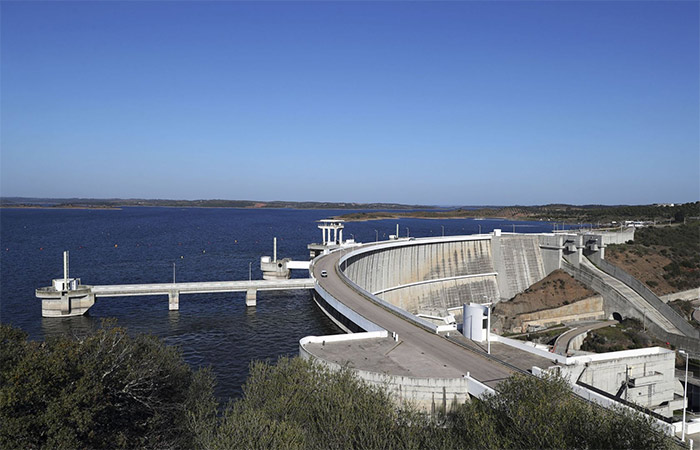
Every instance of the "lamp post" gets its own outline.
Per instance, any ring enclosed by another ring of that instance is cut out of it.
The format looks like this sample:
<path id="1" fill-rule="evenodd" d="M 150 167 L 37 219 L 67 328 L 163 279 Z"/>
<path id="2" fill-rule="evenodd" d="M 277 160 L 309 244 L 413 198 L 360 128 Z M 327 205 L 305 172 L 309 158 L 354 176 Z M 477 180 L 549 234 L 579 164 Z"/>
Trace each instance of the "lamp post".
<path id="1" fill-rule="evenodd" d="M 249 262 L 249 281 L 252 281 L 252 262 Z"/>
<path id="2" fill-rule="evenodd" d="M 378 230 L 375 229 L 374 232 L 375 230 L 375 242 L 378 242 Z"/>
<path id="3" fill-rule="evenodd" d="M 684 398 L 684 404 L 682 422 L 682 431 L 681 442 L 685 442 L 686 419 L 687 399 L 687 394 L 688 372 L 688 365 L 689 355 L 684 350 L 679 350 L 678 353 L 682 354 L 686 357 L 685 375 Z"/>
<path id="4" fill-rule="evenodd" d="M 176 264 L 177 263 L 173 262 L 173 284 L 175 284 L 176 280 Z"/>
<path id="5" fill-rule="evenodd" d="M 410 237 L 410 232 L 409 227 L 406 227 L 407 231 L 407 238 Z"/>
<path id="6" fill-rule="evenodd" d="M 442 233 L 442 237 L 446 236 L 445 235 L 444 230 L 444 225 L 441 225 Z"/>
<path id="7" fill-rule="evenodd" d="M 479 229 L 479 234 L 481 234 L 481 224 L 478 225 Z"/>

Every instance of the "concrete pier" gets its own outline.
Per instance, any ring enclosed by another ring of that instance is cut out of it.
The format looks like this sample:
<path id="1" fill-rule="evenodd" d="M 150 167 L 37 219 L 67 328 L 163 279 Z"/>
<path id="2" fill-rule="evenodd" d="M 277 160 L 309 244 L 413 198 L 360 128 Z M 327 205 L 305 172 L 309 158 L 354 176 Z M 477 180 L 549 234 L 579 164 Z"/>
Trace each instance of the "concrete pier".
<path id="1" fill-rule="evenodd" d="M 256 302 L 257 290 L 253 289 L 248 289 L 246 292 L 246 306 L 249 307 L 254 307 L 256 306 Z"/>
<path id="2" fill-rule="evenodd" d="M 258 291 L 266 291 L 302 289 L 314 289 L 313 279 L 307 278 L 303 279 L 273 280 L 228 281 L 175 283 L 112 285 L 101 285 L 95 286 L 75 284 L 75 288 L 67 291 L 57 290 L 55 286 L 40 288 L 36 290 L 36 296 L 42 300 L 42 317 L 65 317 L 83 315 L 93 306 L 97 298 L 133 296 L 168 295 L 169 310 L 179 310 L 180 294 L 192 294 L 230 292 L 246 292 L 246 306 L 256 306 L 256 296 Z"/>
<path id="3" fill-rule="evenodd" d="M 172 291 L 168 293 L 169 301 L 169 310 L 173 311 L 175 310 L 179 310 L 179 292 L 177 291 Z"/>

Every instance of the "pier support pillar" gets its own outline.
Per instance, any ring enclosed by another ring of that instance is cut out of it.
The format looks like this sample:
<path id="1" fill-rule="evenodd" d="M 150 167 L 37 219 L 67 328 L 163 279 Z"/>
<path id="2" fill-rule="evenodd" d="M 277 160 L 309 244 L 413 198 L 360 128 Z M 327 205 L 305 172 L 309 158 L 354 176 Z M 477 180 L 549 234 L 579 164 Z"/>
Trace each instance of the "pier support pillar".
<path id="1" fill-rule="evenodd" d="M 168 293 L 169 305 L 169 309 L 170 311 L 174 311 L 179 310 L 179 291 L 172 291 Z"/>
<path id="2" fill-rule="evenodd" d="M 255 289 L 248 289 L 246 293 L 246 306 L 249 307 L 255 307 L 256 305 L 256 300 L 257 290 Z"/>

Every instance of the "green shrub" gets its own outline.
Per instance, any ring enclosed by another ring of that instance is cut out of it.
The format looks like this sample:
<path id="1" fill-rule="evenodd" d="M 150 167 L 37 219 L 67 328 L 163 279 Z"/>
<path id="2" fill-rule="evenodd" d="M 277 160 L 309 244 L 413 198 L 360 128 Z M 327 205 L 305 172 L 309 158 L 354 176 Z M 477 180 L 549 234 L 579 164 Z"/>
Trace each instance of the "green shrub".
<path id="1" fill-rule="evenodd" d="M 82 339 L 63 337 L 47 339 L 44 343 L 26 341 L 26 334 L 5 325 L 0 325 L 0 424 L 0 448 L 120 448 L 149 447 L 190 447 L 193 435 L 188 426 L 188 415 L 205 404 L 214 405 L 212 391 L 213 381 L 207 373 L 194 374 L 184 362 L 176 349 L 166 346 L 156 338 L 147 336 L 129 337 L 123 329 L 108 324 L 104 328 Z"/>

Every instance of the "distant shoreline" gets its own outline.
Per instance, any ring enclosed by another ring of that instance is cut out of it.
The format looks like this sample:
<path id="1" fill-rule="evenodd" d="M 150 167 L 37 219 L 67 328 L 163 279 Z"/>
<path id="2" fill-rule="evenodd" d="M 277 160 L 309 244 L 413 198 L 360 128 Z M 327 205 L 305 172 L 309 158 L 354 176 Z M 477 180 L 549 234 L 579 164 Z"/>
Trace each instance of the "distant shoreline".
<path id="1" fill-rule="evenodd" d="M 397 215 L 391 215 L 362 218 L 348 218 L 347 215 L 341 215 L 334 217 L 334 219 L 343 220 L 347 222 L 366 222 L 378 220 L 418 219 L 435 220 L 435 219 L 446 220 L 471 219 L 488 220 L 526 220 L 528 219 L 513 218 L 498 216 L 492 216 L 488 217 L 464 215 L 454 216 L 439 216 L 403 215 L 395 214 Z"/>
<path id="2" fill-rule="evenodd" d="M 53 206 L 37 205 L 0 205 L 0 209 L 17 209 L 50 210 L 63 209 L 86 210 L 122 210 L 122 207 L 104 206 L 82 206 L 60 205 Z"/>

